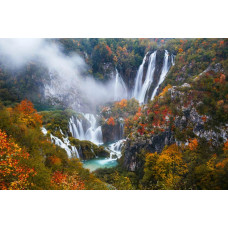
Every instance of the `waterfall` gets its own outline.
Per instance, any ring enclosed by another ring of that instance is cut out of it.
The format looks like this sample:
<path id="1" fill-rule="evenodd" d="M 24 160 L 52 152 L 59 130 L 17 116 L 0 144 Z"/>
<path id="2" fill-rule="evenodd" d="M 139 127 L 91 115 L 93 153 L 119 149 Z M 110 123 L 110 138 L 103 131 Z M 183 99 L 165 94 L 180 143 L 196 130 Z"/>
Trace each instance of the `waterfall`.
<path id="1" fill-rule="evenodd" d="M 82 121 L 77 118 L 71 117 L 69 121 L 69 130 L 72 134 L 73 137 L 78 139 L 81 140 L 87 140 L 93 142 L 93 143 L 98 145 L 103 144 L 103 137 L 102 133 L 101 126 L 97 126 L 97 121 L 94 115 L 92 114 L 86 113 L 88 114 L 83 114 L 81 113 L 88 122 L 89 123 L 89 127 L 88 128 L 84 130 L 82 125 Z"/>
<path id="2" fill-rule="evenodd" d="M 114 101 L 116 101 L 120 100 L 124 98 L 127 98 L 127 88 L 124 82 L 117 69 L 116 70 L 115 80 L 114 91 Z"/>
<path id="3" fill-rule="evenodd" d="M 122 139 L 118 141 L 109 145 L 109 148 L 111 152 L 110 153 L 110 158 L 111 160 L 114 154 L 118 159 L 121 157 L 121 154 L 122 156 L 121 151 L 122 147 L 125 141 L 125 139 Z"/>
<path id="4" fill-rule="evenodd" d="M 171 63 L 173 67 L 175 64 L 174 59 L 175 57 L 172 53 L 171 56 Z"/>
<path id="5" fill-rule="evenodd" d="M 77 148 L 74 146 L 72 146 L 72 150 L 75 154 L 78 159 L 80 158 Z"/>
<path id="6" fill-rule="evenodd" d="M 135 84 L 133 93 L 133 97 L 137 99 L 138 101 L 139 99 L 140 92 L 142 88 L 142 84 L 143 72 L 144 66 L 148 52 L 147 52 L 143 59 L 143 61 L 138 70 L 137 73 L 135 81 Z"/>
<path id="7" fill-rule="evenodd" d="M 139 96 L 139 98 L 138 99 L 141 104 L 144 103 L 145 99 L 146 93 L 150 88 L 151 85 L 153 81 L 153 79 L 156 63 L 156 55 L 157 51 L 156 51 L 152 53 L 149 58 L 149 63 L 147 71 L 146 77 L 141 90 Z"/>
<path id="8" fill-rule="evenodd" d="M 81 124 L 80 120 L 76 119 L 76 121 L 75 121 L 73 116 L 72 116 L 69 121 L 69 129 L 72 134 L 73 137 L 76 138 L 80 139 L 83 138 L 82 135 L 84 135 L 84 130 L 81 136 L 80 133 L 79 135 L 79 130 L 77 129 L 81 128 L 77 125 L 81 125 Z"/>
<path id="9" fill-rule="evenodd" d="M 169 58 L 169 54 L 167 50 L 165 50 L 165 53 L 163 63 L 162 69 L 158 84 L 157 85 L 152 94 L 151 100 L 153 100 L 161 83 L 163 82 L 169 70 L 170 66 L 168 62 Z"/>

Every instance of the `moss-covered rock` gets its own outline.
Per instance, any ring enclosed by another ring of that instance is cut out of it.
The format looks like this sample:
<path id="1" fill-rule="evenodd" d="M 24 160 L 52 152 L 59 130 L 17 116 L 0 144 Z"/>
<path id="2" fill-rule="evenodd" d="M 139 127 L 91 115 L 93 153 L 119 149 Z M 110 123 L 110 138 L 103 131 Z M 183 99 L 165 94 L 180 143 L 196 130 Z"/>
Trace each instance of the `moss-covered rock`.
<path id="1" fill-rule="evenodd" d="M 76 139 L 72 137 L 69 138 L 72 146 L 76 146 L 77 149 L 82 160 L 87 160 L 92 159 L 98 157 L 109 157 L 110 155 L 110 153 L 102 146 L 98 146 L 95 144 L 91 142 L 86 140 L 82 140 Z"/>

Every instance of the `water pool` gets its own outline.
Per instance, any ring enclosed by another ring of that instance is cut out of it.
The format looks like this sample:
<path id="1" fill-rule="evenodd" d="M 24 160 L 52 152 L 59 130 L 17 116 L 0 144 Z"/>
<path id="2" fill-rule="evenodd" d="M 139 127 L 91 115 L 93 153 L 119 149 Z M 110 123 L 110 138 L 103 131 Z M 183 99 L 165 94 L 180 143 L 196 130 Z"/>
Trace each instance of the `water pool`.
<path id="1" fill-rule="evenodd" d="M 83 162 L 83 167 L 90 170 L 91 172 L 97 170 L 95 169 L 104 168 L 112 168 L 117 166 L 118 164 L 118 163 L 116 159 L 104 158 L 97 158 L 93 159 L 86 161 Z"/>

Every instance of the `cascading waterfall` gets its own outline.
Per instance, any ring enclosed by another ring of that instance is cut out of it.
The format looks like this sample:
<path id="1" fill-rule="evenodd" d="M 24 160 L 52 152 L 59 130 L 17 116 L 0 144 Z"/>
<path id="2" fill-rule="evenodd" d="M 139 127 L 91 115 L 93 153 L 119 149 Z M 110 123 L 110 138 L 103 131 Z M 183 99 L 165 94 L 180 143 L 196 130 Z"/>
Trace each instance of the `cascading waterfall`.
<path id="1" fill-rule="evenodd" d="M 146 100 L 147 93 L 151 87 L 152 84 L 154 80 L 154 75 L 156 64 L 156 51 L 150 55 L 149 60 L 148 68 L 144 82 L 142 82 L 143 76 L 143 70 L 146 60 L 148 53 L 145 54 L 142 64 L 140 65 L 136 75 L 135 84 L 133 91 L 132 96 L 138 100 L 140 104 L 144 103 Z M 175 64 L 174 59 L 175 57 L 172 53 L 169 61 L 169 54 L 167 50 L 165 50 L 164 58 L 160 77 L 157 85 L 155 88 L 152 92 L 151 100 L 153 100 L 156 94 L 159 87 L 163 82 L 172 64 L 173 67 Z"/>
<path id="2" fill-rule="evenodd" d="M 124 98 L 127 98 L 127 88 L 124 82 L 117 69 L 116 70 L 115 80 L 114 91 L 114 101 L 116 101 L 120 100 Z"/>
<path id="3" fill-rule="evenodd" d="M 62 135 L 63 141 L 57 137 L 51 134 L 50 133 L 50 137 L 52 142 L 53 143 L 59 146 L 64 149 L 67 153 L 69 157 L 75 157 L 80 158 L 77 148 L 75 146 L 71 146 L 70 142 L 68 138 L 69 137 L 64 137 L 64 135 L 61 129 L 60 128 L 60 132 Z M 47 130 L 43 127 L 42 126 L 41 130 L 44 135 L 47 135 Z"/>
<path id="4" fill-rule="evenodd" d="M 113 159 L 113 157 L 115 154 L 116 158 L 114 158 L 115 159 L 120 158 L 122 154 L 121 155 L 121 151 L 124 141 L 125 143 L 125 139 L 122 139 L 118 141 L 109 145 L 109 148 L 111 152 L 110 153 L 110 159 Z"/>
<path id="5" fill-rule="evenodd" d="M 137 72 L 135 83 L 135 85 L 133 93 L 133 97 L 137 99 L 138 100 L 139 100 L 139 96 L 142 88 L 142 84 L 143 72 L 144 66 L 148 52 L 147 52 L 143 59 L 143 61 L 139 68 Z"/>
<path id="6" fill-rule="evenodd" d="M 150 88 L 151 85 L 153 81 L 153 79 L 156 63 L 156 55 L 157 51 L 156 51 L 152 53 L 149 58 L 149 63 L 147 71 L 145 80 L 142 86 L 140 93 L 138 97 L 138 99 L 141 104 L 144 103 L 145 99 L 146 93 Z"/>
<path id="7" fill-rule="evenodd" d="M 153 100 L 161 83 L 163 82 L 170 68 L 169 61 L 169 54 L 167 50 L 165 50 L 165 53 L 163 63 L 162 69 L 158 84 L 157 85 L 152 94 L 151 99 L 152 100 Z"/>
<path id="8" fill-rule="evenodd" d="M 98 145 L 103 144 L 103 138 L 101 128 L 101 126 L 97 126 L 97 121 L 94 115 L 92 114 L 88 114 L 88 113 L 86 114 L 82 114 L 87 121 L 89 122 L 89 126 L 87 129 L 83 129 L 82 122 L 82 121 L 77 118 L 71 117 L 69 121 L 69 129 L 73 137 L 78 139 L 81 140 L 88 140 Z"/>

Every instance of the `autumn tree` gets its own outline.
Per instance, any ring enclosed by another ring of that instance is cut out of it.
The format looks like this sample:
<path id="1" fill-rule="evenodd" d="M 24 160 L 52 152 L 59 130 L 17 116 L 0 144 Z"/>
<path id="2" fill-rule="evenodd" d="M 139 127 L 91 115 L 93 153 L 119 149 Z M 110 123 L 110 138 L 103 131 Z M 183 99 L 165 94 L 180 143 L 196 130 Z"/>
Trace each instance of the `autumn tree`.
<path id="1" fill-rule="evenodd" d="M 112 117 L 111 117 L 107 120 L 107 124 L 110 125 L 114 126 L 115 124 L 114 118 Z"/>
<path id="2" fill-rule="evenodd" d="M 196 150 L 197 146 L 198 146 L 198 142 L 196 138 L 189 140 L 190 141 L 188 146 L 191 151 Z"/>
<path id="3" fill-rule="evenodd" d="M 20 104 L 17 105 L 15 109 L 19 114 L 20 115 L 19 119 L 28 126 L 36 127 L 37 126 L 41 126 L 42 124 L 42 116 L 37 113 L 36 109 L 34 109 L 33 103 L 31 101 L 27 100 L 22 100 Z"/>
<path id="4" fill-rule="evenodd" d="M 26 166 L 23 162 L 24 161 L 28 160 L 29 154 L 21 149 L 21 148 L 10 139 L 8 139 L 6 133 L 0 130 L 0 189 L 7 189 L 11 190 L 16 189 L 27 189 L 33 184 L 28 181 L 29 177 L 33 176 L 37 173 L 33 169 Z"/>
<path id="5" fill-rule="evenodd" d="M 150 154 L 150 153 L 146 155 L 146 160 L 145 164 L 144 173 L 145 173 L 142 181 L 142 185 L 146 188 L 159 189 L 180 189 L 182 184 L 181 180 L 183 176 L 187 171 L 187 166 L 183 160 L 181 151 L 180 151 L 179 147 L 175 144 L 173 144 L 163 150 L 161 154 L 157 154 L 157 153 Z"/>
<path id="6" fill-rule="evenodd" d="M 85 188 L 84 182 L 80 180 L 80 178 L 78 174 L 77 173 L 73 173 L 72 175 L 65 174 L 61 172 L 57 171 L 53 174 L 52 178 L 51 183 L 53 189 L 58 190 L 84 190 Z"/>

